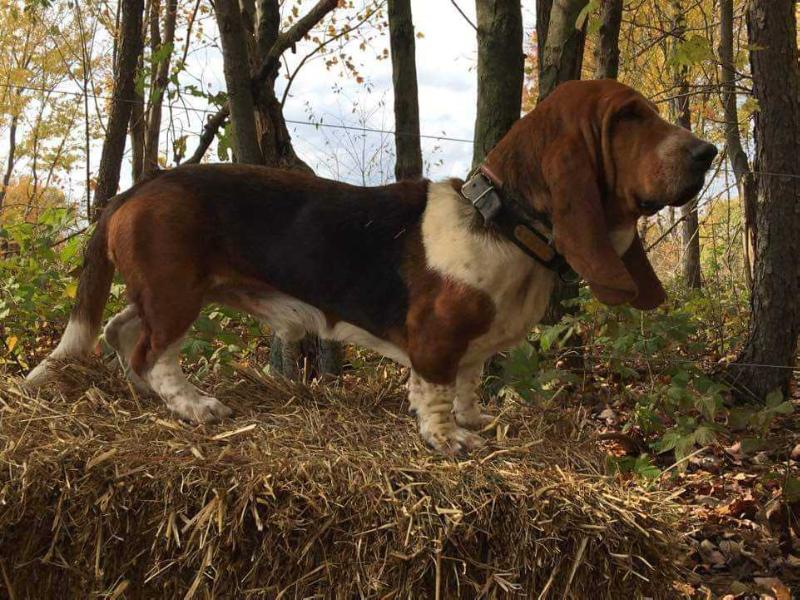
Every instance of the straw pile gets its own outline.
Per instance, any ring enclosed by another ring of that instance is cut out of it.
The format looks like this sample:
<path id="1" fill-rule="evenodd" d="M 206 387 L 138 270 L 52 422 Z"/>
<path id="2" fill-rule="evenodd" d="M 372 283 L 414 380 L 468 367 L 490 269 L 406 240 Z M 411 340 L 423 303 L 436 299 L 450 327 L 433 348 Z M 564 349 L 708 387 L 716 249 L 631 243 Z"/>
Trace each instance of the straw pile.
<path id="1" fill-rule="evenodd" d="M 460 461 L 433 456 L 423 447 L 405 410 L 401 386 L 390 378 L 306 385 L 270 378 L 243 369 L 215 384 L 215 394 L 237 411 L 237 417 L 215 426 L 191 427 L 171 419 L 156 399 L 137 397 L 122 379 L 101 365 L 64 365 L 59 388 L 29 397 L 13 379 L 0 380 L 0 596 L 13 598 L 118 597 L 136 598 L 325 597 L 467 598 L 508 596 L 564 598 L 672 597 L 677 557 L 682 551 L 678 530 L 679 510 L 664 498 L 614 481 L 597 472 L 602 460 L 574 423 L 529 407 L 505 405 L 494 444 Z"/>

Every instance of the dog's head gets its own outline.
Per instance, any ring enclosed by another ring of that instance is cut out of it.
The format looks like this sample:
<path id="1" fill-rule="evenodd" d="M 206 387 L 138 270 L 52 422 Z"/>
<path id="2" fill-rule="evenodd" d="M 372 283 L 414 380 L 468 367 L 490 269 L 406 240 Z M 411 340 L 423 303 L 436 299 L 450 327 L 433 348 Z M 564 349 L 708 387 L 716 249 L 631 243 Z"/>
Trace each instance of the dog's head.
<path id="1" fill-rule="evenodd" d="M 703 188 L 705 175 L 718 151 L 714 146 L 696 137 L 688 130 L 671 124 L 660 117 L 655 106 L 632 88 L 611 80 L 569 82 L 561 85 L 533 111 L 518 121 L 489 155 L 486 162 L 496 172 L 500 172 L 505 186 L 551 216 L 556 247 L 574 270 L 586 280 L 595 296 L 606 304 L 628 303 L 640 309 L 653 309 L 664 301 L 665 293 L 645 254 L 635 226 L 639 217 L 654 214 L 664 206 L 683 206 Z"/>

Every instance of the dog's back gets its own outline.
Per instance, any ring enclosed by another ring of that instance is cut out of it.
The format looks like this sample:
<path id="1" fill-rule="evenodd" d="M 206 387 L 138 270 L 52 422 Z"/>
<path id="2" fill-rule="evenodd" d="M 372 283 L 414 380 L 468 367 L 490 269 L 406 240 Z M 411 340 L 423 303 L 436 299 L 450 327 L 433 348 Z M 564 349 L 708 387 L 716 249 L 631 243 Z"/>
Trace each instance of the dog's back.
<path id="1" fill-rule="evenodd" d="M 109 250 L 129 287 L 139 277 L 135 271 L 146 264 L 158 271 L 177 261 L 192 262 L 185 267 L 200 277 L 246 277 L 279 290 L 374 332 L 383 332 L 396 323 L 385 323 L 386 315 L 403 315 L 408 292 L 401 276 L 408 242 L 418 241 L 420 220 L 427 201 L 428 181 L 403 182 L 379 187 L 359 187 L 295 172 L 244 165 L 223 164 L 186 166 L 171 170 L 144 186 L 115 214 L 110 225 Z"/>

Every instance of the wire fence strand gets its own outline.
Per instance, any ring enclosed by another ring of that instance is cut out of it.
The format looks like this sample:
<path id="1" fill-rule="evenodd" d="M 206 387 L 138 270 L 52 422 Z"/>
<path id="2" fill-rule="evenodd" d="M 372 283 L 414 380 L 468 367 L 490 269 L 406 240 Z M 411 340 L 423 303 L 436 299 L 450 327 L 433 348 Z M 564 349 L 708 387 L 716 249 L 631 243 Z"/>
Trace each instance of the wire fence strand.
<path id="1" fill-rule="evenodd" d="M 416 134 L 404 132 L 398 132 L 393 130 L 341 124 L 327 123 L 320 121 L 315 121 L 295 119 L 284 119 L 286 123 L 302 126 L 308 126 L 316 128 L 328 128 L 386 135 L 407 135 L 416 136 Z M 83 97 L 83 92 L 45 88 L 21 85 L 16 85 L 0 83 L 0 88 L 17 89 Z M 419 134 L 419 138 L 470 144 L 474 143 L 473 139 L 453 137 L 445 135 Z M 218 111 L 177 104 L 164 104 L 169 109 L 175 109 L 207 115 L 213 115 Z M 800 174 L 794 173 L 786 173 L 757 170 L 750 170 L 749 172 L 758 175 L 772 177 L 783 177 L 800 179 Z M 91 98 L 101 100 L 114 101 L 115 97 L 91 94 L 87 95 Z M 733 168 L 719 167 L 718 172 L 734 173 Z M 137 100 L 120 99 L 119 101 L 135 103 Z"/>

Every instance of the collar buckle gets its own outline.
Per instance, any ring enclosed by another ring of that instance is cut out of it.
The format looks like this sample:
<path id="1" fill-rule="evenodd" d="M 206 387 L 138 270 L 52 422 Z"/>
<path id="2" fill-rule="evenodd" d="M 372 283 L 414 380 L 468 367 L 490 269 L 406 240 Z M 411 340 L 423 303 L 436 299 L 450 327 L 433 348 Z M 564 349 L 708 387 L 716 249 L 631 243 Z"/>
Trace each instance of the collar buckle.
<path id="1" fill-rule="evenodd" d="M 486 226 L 490 226 L 515 245 L 527 255 L 547 268 L 553 271 L 564 281 L 570 281 L 571 269 L 563 257 L 557 253 L 549 220 L 545 215 L 541 215 L 524 206 L 507 198 L 505 203 L 501 190 L 503 186 L 502 181 L 485 165 L 480 165 L 461 187 L 461 195 L 469 201 L 477 212 L 481 215 Z"/>
<path id="2" fill-rule="evenodd" d="M 461 192 L 464 197 L 469 200 L 477 212 L 481 214 L 485 224 L 492 222 L 502 208 L 502 202 L 493 184 L 482 172 L 478 171 L 463 184 L 461 188 Z"/>

